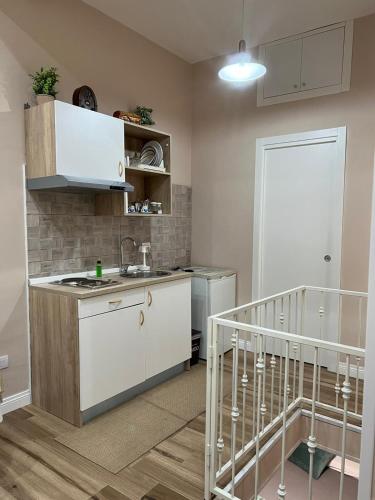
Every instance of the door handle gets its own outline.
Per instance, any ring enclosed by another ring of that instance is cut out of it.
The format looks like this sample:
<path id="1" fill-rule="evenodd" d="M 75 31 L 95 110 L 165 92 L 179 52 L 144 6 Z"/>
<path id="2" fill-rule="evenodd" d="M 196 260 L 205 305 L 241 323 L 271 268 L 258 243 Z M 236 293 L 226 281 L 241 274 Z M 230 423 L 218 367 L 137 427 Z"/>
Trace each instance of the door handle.
<path id="1" fill-rule="evenodd" d="M 118 305 L 122 303 L 122 299 L 117 299 L 119 300 L 112 300 L 108 302 L 108 304 L 113 305 Z"/>
<path id="2" fill-rule="evenodd" d="M 151 306 L 153 300 L 152 295 L 150 291 L 148 291 L 148 306 Z"/>
<path id="3" fill-rule="evenodd" d="M 144 315 L 143 311 L 140 311 L 140 326 L 143 326 L 144 322 Z"/>
<path id="4" fill-rule="evenodd" d="M 119 176 L 122 177 L 124 172 L 124 168 L 122 162 L 123 161 L 119 161 L 118 168 Z"/>

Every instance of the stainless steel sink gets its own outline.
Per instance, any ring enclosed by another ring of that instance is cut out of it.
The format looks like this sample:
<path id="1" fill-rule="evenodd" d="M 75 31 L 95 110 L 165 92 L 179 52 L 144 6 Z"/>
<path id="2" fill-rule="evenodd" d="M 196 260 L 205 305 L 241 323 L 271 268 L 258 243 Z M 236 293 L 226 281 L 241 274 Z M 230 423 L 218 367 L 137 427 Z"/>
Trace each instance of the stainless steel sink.
<path id="1" fill-rule="evenodd" d="M 150 270 L 152 271 L 131 271 L 119 273 L 121 277 L 132 278 L 154 278 L 166 276 L 169 276 L 173 273 L 166 271 L 154 271 Z"/>

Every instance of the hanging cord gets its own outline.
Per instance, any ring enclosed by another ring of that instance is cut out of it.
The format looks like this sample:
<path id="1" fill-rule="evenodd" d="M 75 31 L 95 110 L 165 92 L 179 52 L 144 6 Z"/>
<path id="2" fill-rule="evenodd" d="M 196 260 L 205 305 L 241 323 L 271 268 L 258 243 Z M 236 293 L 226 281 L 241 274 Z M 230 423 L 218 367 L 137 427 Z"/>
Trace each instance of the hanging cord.
<path id="1" fill-rule="evenodd" d="M 245 15 L 245 0 L 243 0 L 242 5 L 242 34 L 241 39 L 244 39 L 244 31 Z"/>
<path id="2" fill-rule="evenodd" d="M 239 52 L 245 52 L 246 50 L 246 42 L 244 39 L 244 34 L 245 30 L 244 26 L 245 20 L 245 0 L 243 0 L 242 3 L 242 35 L 239 44 Z"/>

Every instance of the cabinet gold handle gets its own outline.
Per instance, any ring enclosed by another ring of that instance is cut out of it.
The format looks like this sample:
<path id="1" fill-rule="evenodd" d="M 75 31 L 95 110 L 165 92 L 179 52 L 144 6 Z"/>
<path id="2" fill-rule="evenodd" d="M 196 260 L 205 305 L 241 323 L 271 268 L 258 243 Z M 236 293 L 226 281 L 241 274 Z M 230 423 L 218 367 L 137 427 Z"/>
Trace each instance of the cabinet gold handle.
<path id="1" fill-rule="evenodd" d="M 143 326 L 144 322 L 144 315 L 143 311 L 140 311 L 140 326 Z"/>
<path id="2" fill-rule="evenodd" d="M 108 302 L 108 304 L 113 305 L 117 305 L 122 303 L 122 299 L 117 299 L 119 300 L 113 300 Z"/>
<path id="3" fill-rule="evenodd" d="M 124 170 L 123 166 L 122 161 L 119 161 L 118 168 L 120 178 L 121 176 L 122 178 Z"/>
<path id="4" fill-rule="evenodd" d="M 152 295 L 150 291 L 148 291 L 148 306 L 151 306 L 153 300 Z"/>

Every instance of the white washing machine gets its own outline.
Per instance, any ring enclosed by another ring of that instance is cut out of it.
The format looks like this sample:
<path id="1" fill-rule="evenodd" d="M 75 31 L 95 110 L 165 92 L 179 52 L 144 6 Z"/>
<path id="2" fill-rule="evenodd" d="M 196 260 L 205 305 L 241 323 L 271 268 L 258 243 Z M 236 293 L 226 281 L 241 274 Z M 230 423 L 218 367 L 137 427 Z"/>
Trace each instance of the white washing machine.
<path id="1" fill-rule="evenodd" d="M 192 290 L 191 294 L 192 298 L 192 329 L 202 331 L 199 358 L 207 360 L 207 320 L 209 316 L 223 312 L 236 306 L 236 275 L 235 271 L 227 269 L 212 268 L 200 266 L 193 266 L 184 270 L 192 272 Z M 226 328 L 224 338 L 224 351 L 231 350 L 231 330 Z"/>

